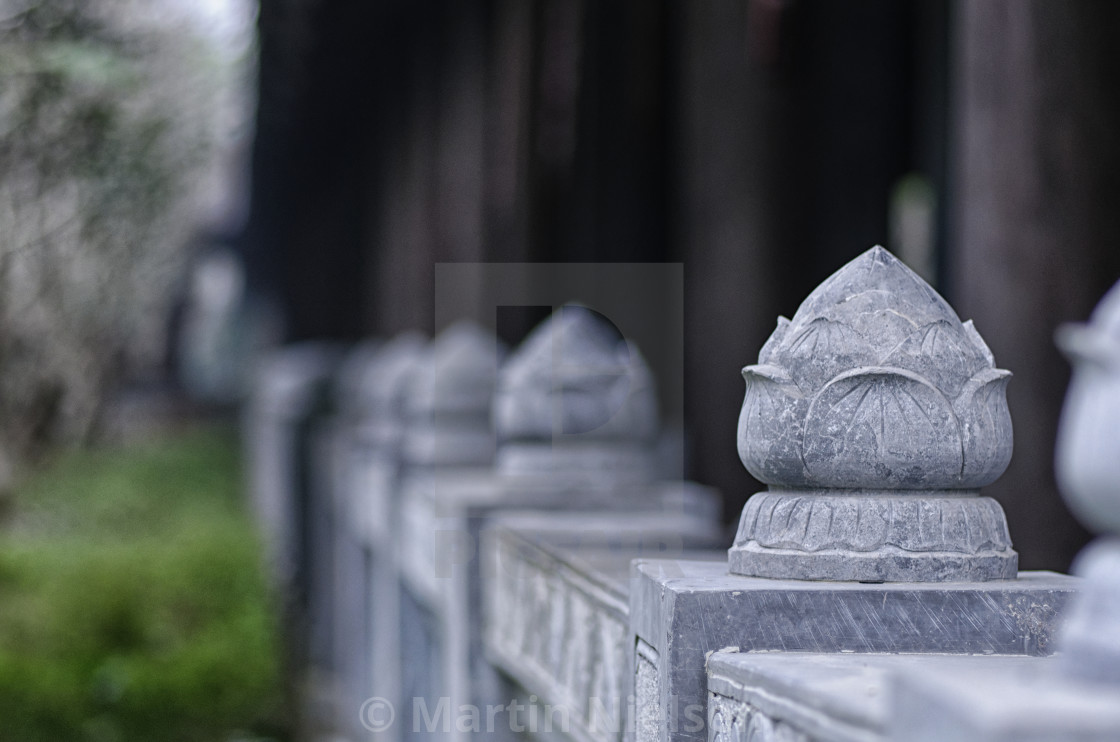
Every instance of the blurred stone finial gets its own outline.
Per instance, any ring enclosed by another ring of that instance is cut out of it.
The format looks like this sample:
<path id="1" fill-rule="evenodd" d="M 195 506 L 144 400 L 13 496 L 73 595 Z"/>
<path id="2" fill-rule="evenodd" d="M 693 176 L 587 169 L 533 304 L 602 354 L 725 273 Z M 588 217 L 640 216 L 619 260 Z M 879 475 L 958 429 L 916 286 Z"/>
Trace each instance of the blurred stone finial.
<path id="1" fill-rule="evenodd" d="M 561 451 L 582 451 L 581 460 L 601 455 L 613 459 L 624 448 L 640 450 L 645 457 L 657 433 L 657 403 L 651 374 L 636 347 L 619 336 L 614 327 L 596 312 L 578 305 L 565 305 L 534 329 L 501 369 L 494 402 L 494 423 L 502 448 L 499 454 L 499 468 L 533 468 L 544 461 L 538 457 L 530 457 L 534 463 L 528 463 L 525 454 L 534 447 L 552 452 L 548 454 L 555 463 Z"/>
<path id="2" fill-rule="evenodd" d="M 468 321 L 458 321 L 442 331 L 432 342 L 420 358 L 408 383 L 406 404 L 408 421 L 404 451 L 406 460 L 413 464 L 430 465 L 488 465 L 492 463 L 495 447 L 490 418 L 498 369 L 505 353 L 505 347 L 493 334 Z"/>
<path id="3" fill-rule="evenodd" d="M 1056 341 L 1075 366 L 1059 424 L 1056 458 L 1056 473 L 1061 492 L 1074 514 L 1089 528 L 1105 534 L 1080 554 L 1073 571 L 1086 579 L 1082 592 L 1072 607 L 1060 638 L 1061 659 L 1067 674 L 1120 686 L 1120 347 L 1120 282 L 1101 300 L 1088 325 L 1066 325 L 1059 328 Z"/>
<path id="4" fill-rule="evenodd" d="M 378 347 L 369 358 L 360 374 L 358 404 L 368 433 L 376 445 L 394 445 L 400 437 L 407 389 L 419 366 L 427 341 L 421 333 L 414 331 L 407 331 L 399 334 Z"/>
<path id="5" fill-rule="evenodd" d="M 450 325 L 433 340 L 417 370 L 417 375 L 411 382 L 408 404 L 410 411 L 415 414 L 434 413 L 444 415 L 483 415 L 489 419 L 499 366 L 505 355 L 505 346 L 490 332 L 469 321 L 462 320 Z"/>
<path id="6" fill-rule="evenodd" d="M 1074 370 L 1063 411 L 1059 432 L 1056 461 L 1056 473 L 1064 498 L 1079 519 L 1091 530 L 1120 536 L 1120 282 L 1100 302 L 1088 325 L 1065 325 L 1058 329 L 1056 340 L 1073 364 Z"/>
<path id="7" fill-rule="evenodd" d="M 933 581 L 1014 578 L 1018 557 L 1011 548 L 1004 514 L 996 501 L 976 496 L 978 488 L 996 480 L 1008 466 L 1012 449 L 1012 429 L 1004 392 L 1011 373 L 996 368 L 991 352 L 970 322 L 962 323 L 949 305 L 925 281 L 878 245 L 841 268 L 808 296 L 791 320 L 783 319 L 761 350 L 758 364 L 742 369 L 747 386 L 738 429 L 739 454 L 749 473 L 772 487 L 748 501 L 731 555 L 731 571 L 755 576 L 882 581 Z"/>

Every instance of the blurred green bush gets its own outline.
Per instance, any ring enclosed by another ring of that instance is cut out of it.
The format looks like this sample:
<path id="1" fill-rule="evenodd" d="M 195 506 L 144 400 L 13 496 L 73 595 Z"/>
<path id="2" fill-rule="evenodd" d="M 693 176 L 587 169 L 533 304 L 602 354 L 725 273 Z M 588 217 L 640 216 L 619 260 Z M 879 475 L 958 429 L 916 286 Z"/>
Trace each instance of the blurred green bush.
<path id="1" fill-rule="evenodd" d="M 242 504 L 237 441 L 230 432 L 207 430 L 181 434 L 134 448 L 66 453 L 17 490 L 14 510 L 0 535 L 0 739 L 27 742 L 70 740 L 75 742 L 214 741 L 279 736 L 282 701 L 277 620 L 263 574 L 259 543 Z"/>

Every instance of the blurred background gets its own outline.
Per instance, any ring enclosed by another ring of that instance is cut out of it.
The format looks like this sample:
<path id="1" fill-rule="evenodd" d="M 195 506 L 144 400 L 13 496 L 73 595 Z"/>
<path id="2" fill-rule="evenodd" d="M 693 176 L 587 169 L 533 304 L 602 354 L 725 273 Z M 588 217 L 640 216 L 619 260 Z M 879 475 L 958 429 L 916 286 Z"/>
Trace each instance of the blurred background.
<path id="1" fill-rule="evenodd" d="M 677 262 L 684 264 L 686 368 L 683 395 L 689 476 L 722 489 L 730 520 L 757 486 L 746 476 L 732 442 L 744 385 L 737 371 L 753 361 L 780 313 L 788 317 L 818 282 L 876 242 L 885 245 L 931 282 L 987 339 L 1001 367 L 1015 372 L 1009 391 L 1017 449 L 1010 470 L 987 491 L 1004 505 L 1023 568 L 1065 569 L 1086 537 L 1059 501 L 1051 470 L 1054 435 L 1069 372 L 1051 339 L 1059 322 L 1083 319 L 1120 273 L 1120 58 L 1109 37 L 1120 22 L 1120 8 L 1106 1 L 965 0 L 714 0 L 710 1 L 556 0 L 359 2 L 286 0 L 261 5 L 258 108 L 248 220 L 236 239 L 253 295 L 279 311 L 285 340 L 386 335 L 409 327 L 433 331 L 433 264 L 446 261 Z"/>
<path id="2" fill-rule="evenodd" d="M 788 317 L 820 281 L 869 246 L 881 242 L 933 284 L 983 334 L 1001 366 L 1015 372 L 1008 393 L 1017 439 L 1011 468 L 987 493 L 1003 503 L 1023 569 L 1064 569 L 1088 537 L 1060 502 L 1052 474 L 1053 442 L 1069 369 L 1051 341 L 1058 323 L 1083 320 L 1120 272 L 1120 4 L 1103 0 L 308 0 L 0 0 L 0 488 L 5 494 L 7 556 L 0 559 L 0 605 L 34 580 L 19 569 L 48 558 L 25 545 L 56 529 L 68 486 L 83 491 L 97 466 L 79 458 L 71 484 L 41 485 L 43 473 L 76 444 L 111 443 L 124 450 L 205 410 L 236 410 L 252 357 L 275 344 L 315 339 L 347 343 L 413 328 L 436 333 L 435 266 L 447 262 L 670 262 L 684 265 L 685 376 L 680 391 L 687 476 L 721 489 L 729 522 L 758 487 L 737 459 L 733 435 L 744 388 L 738 369 L 753 361 L 780 313 Z M 197 469 L 227 473 L 229 506 L 239 498 L 229 432 L 209 430 L 170 446 L 200 459 L 143 450 L 172 468 L 151 475 L 136 497 L 173 496 L 160 483 Z M 228 728 L 280 728 L 275 691 L 267 684 L 224 718 Z M 150 642 L 167 621 L 118 612 L 105 619 L 112 640 Z M 259 597 L 251 574 L 219 612 L 243 628 Z M 129 673 L 92 655 L 81 672 L 94 673 L 108 705 Z M 30 610 L 0 623 L 12 647 L 40 620 Z M 88 739 L 129 739 L 120 721 L 85 722 Z M 144 506 L 125 503 L 117 513 L 131 532 L 148 530 Z M 24 683 L 12 652 L 0 655 L 0 676 Z M 263 618 L 257 645 L 266 667 L 271 632 Z M 183 595 L 217 594 L 188 581 Z M 527 326 L 504 329 L 514 343 Z"/>

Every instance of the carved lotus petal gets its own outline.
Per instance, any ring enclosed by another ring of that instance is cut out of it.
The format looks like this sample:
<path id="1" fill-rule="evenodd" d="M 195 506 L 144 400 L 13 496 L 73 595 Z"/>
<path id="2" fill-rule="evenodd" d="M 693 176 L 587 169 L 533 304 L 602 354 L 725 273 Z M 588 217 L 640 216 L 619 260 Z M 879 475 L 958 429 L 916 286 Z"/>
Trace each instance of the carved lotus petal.
<path id="1" fill-rule="evenodd" d="M 774 356 L 784 339 L 790 325 L 790 320 L 779 315 L 776 328 L 764 344 L 759 354 L 759 365 L 769 364 L 774 360 Z"/>
<path id="2" fill-rule="evenodd" d="M 747 469 L 764 483 L 798 487 L 926 489 L 931 488 L 973 489 L 993 481 L 1006 468 L 1011 450 L 1011 425 L 1004 392 L 1009 373 L 995 369 L 993 356 L 971 322 L 962 323 L 949 305 L 924 281 L 881 247 L 875 247 L 850 262 L 811 293 L 791 320 L 782 319 L 760 353 L 759 364 L 743 370 L 748 384 L 739 426 L 739 452 Z"/>
<path id="3" fill-rule="evenodd" d="M 882 365 L 907 369 L 925 377 L 950 398 L 957 397 L 965 383 L 979 371 L 990 366 L 983 352 L 972 341 L 959 322 L 954 325 L 945 321 L 939 321 L 917 329 L 911 333 L 882 360 Z"/>
<path id="4" fill-rule="evenodd" d="M 805 465 L 812 479 L 822 485 L 838 487 L 923 489 L 958 485 L 963 461 L 961 435 L 950 403 L 932 384 L 912 372 L 895 368 L 868 368 L 842 374 L 827 385 L 812 401 L 805 424 L 803 451 Z"/>
<path id="5" fill-rule="evenodd" d="M 739 455 L 745 466 L 755 478 L 768 483 L 808 483 L 807 474 L 801 461 L 801 429 L 809 404 L 793 381 L 780 367 L 759 365 L 743 368 L 743 375 L 747 385 L 746 397 L 740 414 L 737 439 Z"/>
<path id="6" fill-rule="evenodd" d="M 1006 386 L 1012 374 L 1005 370 L 986 368 L 980 371 L 965 384 L 954 405 L 962 429 L 964 461 L 960 487 L 978 488 L 994 482 L 1006 470 L 1011 458 L 1013 446 L 1013 435 L 1012 424 L 1006 400 Z"/>
<path id="7" fill-rule="evenodd" d="M 809 295 L 799 308 L 792 321 L 795 326 L 816 316 L 828 316 L 835 319 L 839 316 L 856 317 L 869 311 L 884 310 L 895 312 L 906 318 L 917 327 L 941 320 L 960 323 L 957 315 L 944 299 L 922 279 L 882 247 L 875 246 L 841 268 Z"/>
<path id="8" fill-rule="evenodd" d="M 820 388 L 837 374 L 843 371 L 875 363 L 877 356 L 875 348 L 847 324 L 819 317 L 801 326 L 795 326 L 787 332 L 777 352 L 779 365 L 788 372 L 803 391 L 810 392 Z"/>
<path id="9" fill-rule="evenodd" d="M 797 496 L 760 493 L 748 502 L 735 542 L 755 541 L 764 547 L 810 551 L 839 550 L 868 552 L 890 547 L 912 552 L 927 551 L 973 553 L 1007 548 L 1011 543 L 999 504 L 989 498 L 940 497 L 881 497 L 861 498 L 842 495 L 821 495 Z"/>
<path id="10" fill-rule="evenodd" d="M 821 315 L 833 322 L 846 324 L 861 336 L 872 347 L 877 358 L 881 357 L 925 324 L 922 314 L 915 311 L 903 301 L 892 303 L 890 293 L 880 289 L 873 289 L 854 296 L 847 301 L 827 308 Z M 932 321 L 946 321 L 940 319 Z"/>

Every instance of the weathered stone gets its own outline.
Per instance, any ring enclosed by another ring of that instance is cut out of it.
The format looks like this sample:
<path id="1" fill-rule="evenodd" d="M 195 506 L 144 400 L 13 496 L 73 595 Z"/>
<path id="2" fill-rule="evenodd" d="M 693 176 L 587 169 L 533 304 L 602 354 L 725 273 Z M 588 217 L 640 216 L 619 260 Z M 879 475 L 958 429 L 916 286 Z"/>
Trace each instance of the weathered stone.
<path id="1" fill-rule="evenodd" d="M 993 356 L 970 322 L 962 323 L 948 304 L 924 281 L 881 247 L 875 247 L 849 263 L 810 294 L 790 321 L 783 318 L 760 352 L 759 363 L 743 369 L 747 387 L 739 423 L 739 455 L 751 474 L 772 487 L 748 501 L 730 558 L 732 572 L 753 576 L 802 579 L 880 581 L 969 581 L 1014 578 L 1017 566 L 1002 510 L 994 500 L 977 498 L 977 489 L 997 479 L 1011 459 L 1012 429 L 1004 392 L 1011 373 L 995 368 Z"/>
<path id="2" fill-rule="evenodd" d="M 969 657 L 955 663 L 930 662 L 897 669 L 888 690 L 891 701 L 887 738 L 894 742 L 1112 742 L 1120 738 L 1120 687 L 1071 678 L 1059 668 L 1061 656 L 1045 658 Z"/>
<path id="3" fill-rule="evenodd" d="M 581 480 L 561 477 L 516 477 L 454 471 L 431 477 L 411 479 L 404 497 L 403 577 L 410 590 L 432 611 L 440 628 L 444 690 L 454 709 L 463 704 L 487 705 L 509 702 L 513 692 L 505 677 L 486 660 L 483 645 L 484 627 L 479 600 L 485 605 L 494 590 L 501 589 L 506 571 L 491 559 L 495 552 L 482 548 L 482 531 L 486 526 L 513 513 L 533 510 L 542 518 L 561 521 L 565 513 L 580 510 L 583 518 L 609 523 L 623 517 L 637 525 L 658 521 L 678 524 L 686 539 L 706 522 L 714 530 L 718 511 L 717 498 L 711 490 L 682 482 L 618 483 L 591 488 Z M 509 627 L 511 634 L 524 636 L 529 656 L 556 658 L 556 640 L 549 627 L 561 625 L 553 617 L 565 604 L 558 602 L 558 576 L 529 580 L 541 593 L 530 603 L 538 608 L 524 623 Z M 620 527 L 617 535 L 626 544 L 628 527 Z M 658 541 L 654 533 L 649 543 Z"/>
<path id="4" fill-rule="evenodd" d="M 354 478 L 349 491 L 349 521 L 371 545 L 389 544 L 394 526 L 394 495 L 401 465 L 401 447 L 404 436 L 405 400 L 409 382 L 415 377 L 427 342 L 419 333 L 405 332 L 386 342 L 365 366 L 360 378 L 356 406 L 361 417 L 355 431 L 358 447 L 356 452 Z"/>
<path id="5" fill-rule="evenodd" d="M 453 710 L 471 704 L 483 709 L 525 695 L 508 678 L 485 660 L 480 599 L 491 592 L 498 575 L 488 570 L 479 550 L 481 531 L 488 524 L 514 510 L 545 511 L 552 517 L 573 509 L 601 513 L 661 513 L 665 519 L 717 521 L 715 499 L 711 490 L 680 482 L 654 482 L 655 463 L 651 451 L 656 432 L 656 404 L 649 373 L 636 350 L 612 333 L 610 326 L 588 309 L 566 306 L 543 323 L 507 361 L 499 375 L 493 411 L 499 446 L 495 469 L 449 467 L 412 473 L 402 497 L 402 577 L 408 592 L 431 620 L 434 644 L 439 646 L 440 692 Z M 557 625 L 548 581 L 535 583 L 540 590 L 539 611 L 524 629 Z M 600 647 L 628 644 L 626 625 L 616 620 L 596 624 L 603 634 L 594 638 Z M 537 644 L 524 650 L 534 657 L 555 656 L 559 640 L 533 632 Z M 508 724 L 487 734 L 488 740 L 515 737 Z M 603 671 L 596 683 L 615 688 L 612 672 Z M 442 738 L 471 737 L 470 733 L 450 728 Z M 427 698 L 429 711 L 440 698 Z M 579 674 L 571 664 L 562 672 Z M 590 611 L 590 603 L 572 603 Z"/>
<path id="6" fill-rule="evenodd" d="M 629 627 L 630 562 L 634 558 L 657 556 L 664 558 L 723 559 L 716 547 L 725 543 L 713 518 L 695 510 L 681 513 L 521 514 L 502 516 L 483 530 L 481 551 L 487 572 L 495 577 L 484 584 L 484 636 L 487 653 L 493 663 L 537 698 L 543 720 L 546 710 L 558 709 L 571 738 L 601 742 L 620 740 L 628 726 L 633 686 L 633 648 Z"/>
<path id="7" fill-rule="evenodd" d="M 991 582 L 899 583 L 872 584 L 762 579 L 729 574 L 723 565 L 704 562 L 641 560 L 634 562 L 630 614 L 638 649 L 634 671 L 638 682 L 638 721 L 646 708 L 667 709 L 652 727 L 654 735 L 637 736 L 635 742 L 680 742 L 706 739 L 704 732 L 688 733 L 683 715 L 689 706 L 704 703 L 706 688 L 704 665 L 707 653 L 734 646 L 745 652 L 912 653 L 1048 655 L 1053 649 L 1057 620 L 1077 589 L 1078 579 L 1048 572 L 1022 573 L 1017 580 Z M 651 674 L 655 681 L 642 685 L 641 678 Z"/>
<path id="8" fill-rule="evenodd" d="M 708 739 L 803 740 L 807 742 L 861 742 L 935 740 L 939 742 L 986 739 L 966 734 L 963 728 L 983 718 L 1006 717 L 1021 736 L 999 736 L 1000 740 L 1039 739 L 1038 733 L 1049 724 L 1045 716 L 1032 709 L 1039 699 L 1023 681 L 1040 666 L 1052 667 L 1055 659 L 1001 656 L 792 654 L 757 654 L 728 651 L 714 653 L 708 661 L 709 686 Z M 970 721 L 960 720 L 958 710 L 931 703 L 924 695 L 916 705 L 912 696 L 899 701 L 898 686 L 905 686 L 909 697 L 914 686 L 928 686 L 933 679 L 953 695 L 968 700 Z M 1099 698 L 1074 703 L 1100 717 L 1103 709 Z M 746 729 L 766 732 L 757 738 L 745 736 Z M 1118 717 L 1115 696 L 1108 716 Z M 1020 714 L 1008 713 L 1017 705 Z M 1078 739 L 1082 737 L 1066 736 L 1062 740 Z"/>

